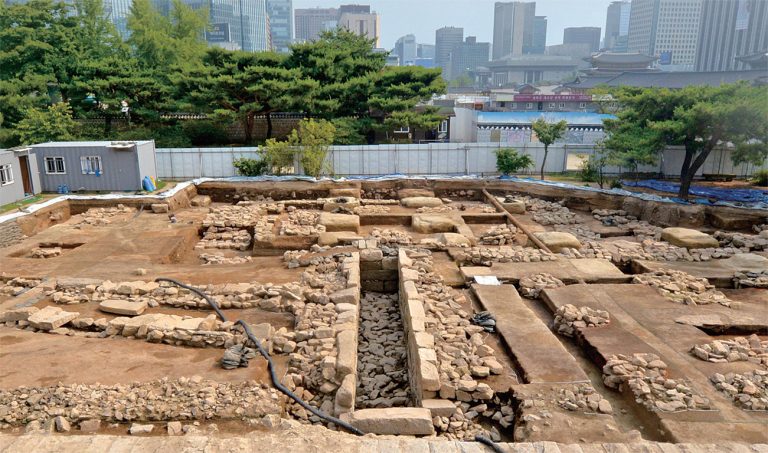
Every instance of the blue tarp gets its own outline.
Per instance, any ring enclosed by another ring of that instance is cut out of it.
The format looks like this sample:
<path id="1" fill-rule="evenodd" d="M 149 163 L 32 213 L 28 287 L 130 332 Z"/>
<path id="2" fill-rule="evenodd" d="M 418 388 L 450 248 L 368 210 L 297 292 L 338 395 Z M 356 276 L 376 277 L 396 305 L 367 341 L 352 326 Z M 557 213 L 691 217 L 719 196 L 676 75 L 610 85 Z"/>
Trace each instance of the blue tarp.
<path id="1" fill-rule="evenodd" d="M 690 194 L 698 197 L 704 197 L 712 200 L 737 202 L 751 204 L 768 204 L 768 190 L 750 189 L 736 189 L 716 187 L 691 185 L 690 190 Z M 638 187 L 642 187 L 664 192 L 675 193 L 679 191 L 680 183 L 650 179 L 652 180 L 635 181 L 622 181 L 623 186 Z"/>

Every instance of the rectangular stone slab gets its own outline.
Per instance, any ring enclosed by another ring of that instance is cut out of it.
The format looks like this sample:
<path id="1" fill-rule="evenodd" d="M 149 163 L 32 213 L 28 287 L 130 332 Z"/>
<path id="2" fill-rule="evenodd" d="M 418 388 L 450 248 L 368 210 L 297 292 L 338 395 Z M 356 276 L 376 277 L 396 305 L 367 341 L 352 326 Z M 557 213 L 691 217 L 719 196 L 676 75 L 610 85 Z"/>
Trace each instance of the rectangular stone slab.
<path id="1" fill-rule="evenodd" d="M 434 431 L 430 410 L 425 408 L 397 407 L 399 408 L 361 409 L 350 413 L 342 414 L 341 418 L 364 432 L 382 435 L 433 435 Z"/>
<path id="2" fill-rule="evenodd" d="M 623 283 L 631 281 L 632 275 L 626 275 L 608 260 L 598 259 L 560 259 L 553 261 L 541 262 L 493 263 L 491 267 L 475 266 L 465 266 L 460 269 L 467 280 L 473 279 L 475 275 L 495 276 L 500 280 L 516 283 L 524 276 L 540 273 L 548 273 L 566 283 L 576 283 L 582 280 L 588 283 Z"/>
<path id="3" fill-rule="evenodd" d="M 115 299 L 102 301 L 99 305 L 99 309 L 104 312 L 127 316 L 136 316 L 142 314 L 147 308 L 147 301 L 134 301 Z"/>
<path id="4" fill-rule="evenodd" d="M 48 306 L 32 314 L 28 319 L 31 326 L 46 331 L 55 329 L 62 326 L 71 321 L 79 316 L 79 313 L 75 312 L 66 312 L 57 307 Z"/>
<path id="5" fill-rule="evenodd" d="M 759 272 L 768 269 L 768 259 L 757 254 L 741 254 L 725 259 L 715 259 L 704 262 L 690 262 L 686 261 L 664 262 L 637 260 L 632 260 L 632 270 L 636 273 L 646 273 L 661 270 L 679 270 L 700 278 L 706 278 L 712 284 L 718 287 L 725 288 L 733 288 L 733 273 L 739 271 L 750 271 Z"/>
<path id="6" fill-rule="evenodd" d="M 537 315 L 526 306 L 512 285 L 489 286 L 473 284 L 472 289 L 484 309 L 490 311 L 496 318 L 496 328 L 511 351 L 523 371 L 524 378 L 527 383 L 566 382 L 585 382 L 589 379 L 571 354 L 567 352 L 555 335 Z"/>

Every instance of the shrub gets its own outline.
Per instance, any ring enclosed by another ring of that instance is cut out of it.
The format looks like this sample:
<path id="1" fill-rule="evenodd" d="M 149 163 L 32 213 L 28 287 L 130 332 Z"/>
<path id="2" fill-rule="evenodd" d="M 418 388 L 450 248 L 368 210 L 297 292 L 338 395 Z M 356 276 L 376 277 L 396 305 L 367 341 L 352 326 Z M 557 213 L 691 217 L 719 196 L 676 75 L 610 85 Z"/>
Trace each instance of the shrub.
<path id="1" fill-rule="evenodd" d="M 753 175 L 752 181 L 755 185 L 760 186 L 764 186 L 762 187 L 768 186 L 768 169 L 764 169 L 756 171 Z"/>
<path id="2" fill-rule="evenodd" d="M 524 169 L 534 166 L 534 163 L 530 155 L 524 154 L 520 156 L 514 148 L 501 148 L 495 151 L 496 157 L 496 167 L 498 171 L 504 175 L 508 175 L 512 173 L 516 173 Z"/>
<path id="3" fill-rule="evenodd" d="M 233 161 L 233 166 L 237 169 L 239 174 L 243 176 L 260 176 L 266 173 L 269 168 L 269 163 L 267 159 L 238 158 Z"/>
<path id="4" fill-rule="evenodd" d="M 615 188 L 619 188 L 619 189 L 623 187 L 620 180 L 619 179 L 615 179 L 610 181 L 610 186 L 608 186 L 612 189 Z"/>
<path id="5" fill-rule="evenodd" d="M 582 182 L 597 182 L 598 177 L 600 168 L 599 168 L 597 160 L 594 155 L 590 155 L 588 158 L 583 160 L 579 176 Z"/>

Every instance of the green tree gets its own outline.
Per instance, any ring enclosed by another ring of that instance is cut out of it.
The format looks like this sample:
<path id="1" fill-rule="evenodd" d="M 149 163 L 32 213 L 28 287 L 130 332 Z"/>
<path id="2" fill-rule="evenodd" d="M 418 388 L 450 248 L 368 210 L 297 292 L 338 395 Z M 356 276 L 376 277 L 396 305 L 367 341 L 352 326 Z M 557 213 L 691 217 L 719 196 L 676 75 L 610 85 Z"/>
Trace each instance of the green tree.
<path id="1" fill-rule="evenodd" d="M 271 138 L 272 128 L 271 114 L 280 111 L 299 111 L 311 100 L 318 83 L 303 77 L 300 70 L 286 68 L 286 57 L 272 52 L 260 52 L 228 51 L 218 48 L 211 48 L 205 53 L 202 66 L 188 70 L 174 79 L 179 90 L 186 98 L 190 105 L 198 108 L 205 112 L 212 110 L 219 118 L 239 121 L 244 129 L 246 143 L 252 143 L 255 120 L 258 115 L 266 115 L 268 124 L 267 137 Z"/>
<path id="2" fill-rule="evenodd" d="M 768 106 L 765 101 L 768 96 L 768 88 L 750 86 L 741 83 L 714 87 L 689 86 L 678 90 L 659 89 L 625 88 L 618 91 L 617 97 L 622 107 L 617 119 L 604 121 L 609 135 L 606 145 L 617 152 L 620 157 L 640 159 L 656 155 L 670 145 L 684 146 L 685 151 L 680 176 L 679 198 L 688 200 L 692 179 L 715 147 L 731 142 L 735 147 L 734 159 L 740 161 L 759 161 L 768 156 L 766 148 L 768 135 Z"/>
<path id="3" fill-rule="evenodd" d="M 58 141 L 71 140 L 74 138 L 73 133 L 77 127 L 68 104 L 62 102 L 54 104 L 44 109 L 40 109 L 32 108 L 27 111 L 24 118 L 16 125 L 15 133 L 18 135 L 20 143 L 28 145 L 52 141 Z"/>
<path id="4" fill-rule="evenodd" d="M 264 153 L 274 172 L 280 174 L 283 170 L 292 166 L 297 156 L 305 175 L 316 177 L 328 172 L 326 160 L 328 149 L 334 140 L 335 128 L 330 121 L 309 119 L 301 121 L 296 129 L 283 141 L 272 139 L 267 140 Z"/>
<path id="5" fill-rule="evenodd" d="M 504 175 L 508 175 L 512 173 L 516 173 L 524 169 L 534 166 L 534 162 L 530 155 L 526 154 L 520 154 L 513 148 L 501 148 L 495 151 L 496 157 L 496 167 L 498 171 Z"/>
<path id="6" fill-rule="evenodd" d="M 567 123 L 563 120 L 556 123 L 549 123 L 543 118 L 539 118 L 532 123 L 532 128 L 541 143 L 544 144 L 544 156 L 540 171 L 540 179 L 544 181 L 544 170 L 547 158 L 549 146 L 563 136 L 567 128 Z"/>

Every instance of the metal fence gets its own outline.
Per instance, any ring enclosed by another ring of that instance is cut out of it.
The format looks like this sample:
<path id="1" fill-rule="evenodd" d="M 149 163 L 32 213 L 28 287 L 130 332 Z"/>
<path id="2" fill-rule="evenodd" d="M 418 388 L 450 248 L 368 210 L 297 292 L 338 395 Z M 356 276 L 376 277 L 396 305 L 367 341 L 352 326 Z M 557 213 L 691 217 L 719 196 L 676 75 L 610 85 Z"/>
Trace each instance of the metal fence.
<path id="1" fill-rule="evenodd" d="M 405 145 L 360 145 L 331 147 L 327 160 L 328 167 L 335 176 L 372 176 L 392 174 L 417 175 L 431 174 L 442 175 L 497 175 L 495 151 L 504 146 L 498 143 L 426 143 Z M 228 147 L 224 148 L 177 148 L 157 149 L 157 169 L 159 178 L 182 180 L 203 177 L 227 177 L 236 175 L 234 160 L 242 157 L 257 159 L 261 158 L 258 147 Z M 544 173 L 560 173 L 571 170 L 578 170 L 583 160 L 595 151 L 592 145 L 569 145 L 555 144 L 550 146 Z M 737 176 L 748 176 L 761 167 L 744 164 L 733 166 L 728 148 L 713 151 L 697 174 L 733 174 Z M 639 167 L 638 172 L 655 173 L 666 176 L 679 176 L 684 152 L 681 147 L 669 147 L 661 156 L 657 165 Z M 536 165 L 528 173 L 538 173 L 544 158 L 544 146 L 540 143 L 529 143 L 515 148 L 519 152 L 531 155 Z M 620 174 L 628 170 L 617 167 L 610 167 L 605 169 L 607 174 Z M 301 166 L 296 162 L 296 173 L 301 174 Z"/>

